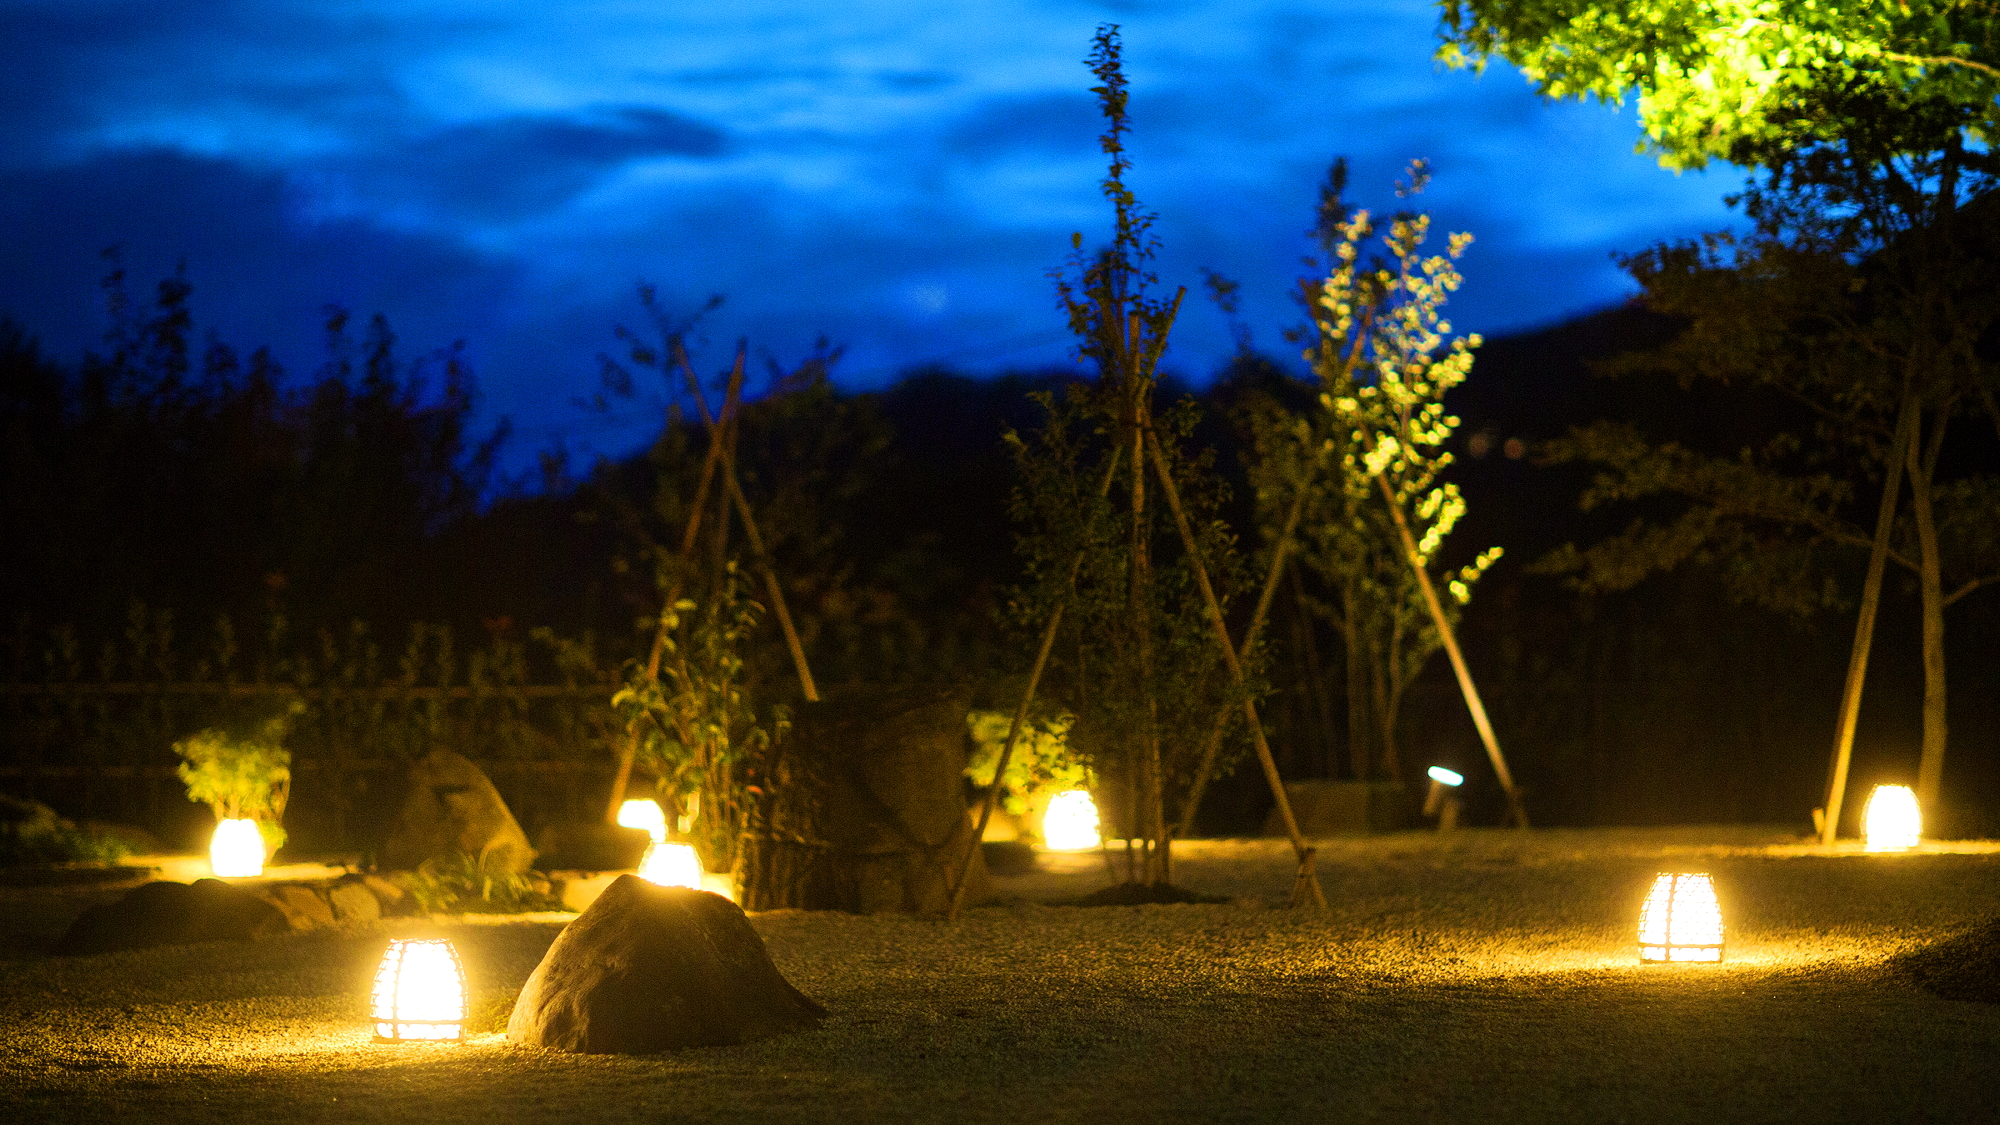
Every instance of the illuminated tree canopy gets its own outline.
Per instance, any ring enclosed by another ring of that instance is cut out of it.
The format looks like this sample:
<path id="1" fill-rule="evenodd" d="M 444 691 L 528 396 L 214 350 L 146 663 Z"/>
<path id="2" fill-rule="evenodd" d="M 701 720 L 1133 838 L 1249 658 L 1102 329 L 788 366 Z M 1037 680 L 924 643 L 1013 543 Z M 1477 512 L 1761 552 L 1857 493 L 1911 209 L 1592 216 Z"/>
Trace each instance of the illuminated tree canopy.
<path id="1" fill-rule="evenodd" d="M 1695 169 L 1718 157 L 1751 165 L 1765 155 L 1840 136 L 1855 113 L 1898 114 L 1922 105 L 1956 107 L 1950 127 L 1967 129 L 1975 140 L 1990 142 L 2000 124 L 2000 4 L 1990 0 L 1442 0 L 1440 58 L 1453 65 L 1482 66 L 1494 56 L 1512 63 L 1551 98 L 1597 98 L 1621 103 L 1632 93 L 1652 151 L 1671 169 Z M 1936 147 L 1936 138 L 1912 138 L 1914 148 Z"/>

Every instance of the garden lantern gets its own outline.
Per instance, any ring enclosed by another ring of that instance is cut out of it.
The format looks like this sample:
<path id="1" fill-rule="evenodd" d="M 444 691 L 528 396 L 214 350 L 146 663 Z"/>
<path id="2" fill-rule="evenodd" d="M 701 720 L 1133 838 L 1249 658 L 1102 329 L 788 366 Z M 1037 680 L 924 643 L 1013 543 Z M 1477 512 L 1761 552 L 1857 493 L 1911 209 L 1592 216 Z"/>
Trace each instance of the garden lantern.
<path id="1" fill-rule="evenodd" d="M 1437 817 L 1439 831 L 1449 831 L 1455 829 L 1462 810 L 1462 802 L 1456 791 L 1465 779 L 1456 771 L 1440 766 L 1432 766 L 1427 771 L 1430 783 L 1422 813 L 1425 817 Z"/>
<path id="2" fill-rule="evenodd" d="M 625 800 L 620 807 L 616 823 L 623 827 L 645 829 L 655 845 L 666 841 L 666 822 L 664 813 L 657 801 L 650 799 Z"/>
<path id="3" fill-rule="evenodd" d="M 692 845 L 677 843 L 657 842 L 649 845 L 637 873 L 640 878 L 661 886 L 679 886 L 702 890 L 703 867 Z"/>
<path id="4" fill-rule="evenodd" d="M 212 872 L 216 877 L 254 877 L 262 874 L 265 855 L 264 841 L 255 821 L 247 818 L 230 818 L 219 821 L 211 838 L 210 857 Z"/>
<path id="5" fill-rule="evenodd" d="M 1659 873 L 1642 908 L 1638 933 L 1641 962 L 1718 962 L 1723 959 L 1724 927 L 1712 880 L 1708 874 L 1671 874 Z"/>
<path id="6" fill-rule="evenodd" d="M 371 1013 L 378 1041 L 437 1041 L 461 1039 L 467 1011 L 466 984 L 462 963 L 450 941 L 442 939 L 396 939 L 391 941 L 374 977 L 371 998 Z"/>
<path id="7" fill-rule="evenodd" d="M 1879 785 L 1874 788 L 1864 809 L 1863 824 L 1866 852 L 1905 850 L 1916 847 L 1921 833 L 1921 814 L 1917 798 L 1906 785 Z"/>
<path id="8" fill-rule="evenodd" d="M 1098 847 L 1101 841 L 1097 809 L 1089 793 L 1083 790 L 1070 790 L 1054 795 L 1044 815 L 1042 833 L 1045 848 L 1058 851 L 1074 851 Z"/>

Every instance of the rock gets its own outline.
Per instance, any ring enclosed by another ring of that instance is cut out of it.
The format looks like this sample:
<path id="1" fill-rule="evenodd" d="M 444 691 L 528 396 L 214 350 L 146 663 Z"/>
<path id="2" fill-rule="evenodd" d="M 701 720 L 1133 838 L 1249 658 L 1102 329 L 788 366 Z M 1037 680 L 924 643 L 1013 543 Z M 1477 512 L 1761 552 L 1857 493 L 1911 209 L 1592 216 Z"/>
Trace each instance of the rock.
<path id="1" fill-rule="evenodd" d="M 409 775 L 408 792 L 379 854 L 380 865 L 388 869 L 413 870 L 429 859 L 461 854 L 484 858 L 493 869 L 516 873 L 527 870 L 536 853 L 492 783 L 474 763 L 452 751 L 437 749 L 413 764 Z"/>
<path id="2" fill-rule="evenodd" d="M 686 1047 L 735 1045 L 815 1025 L 827 1012 L 783 979 L 742 910 L 720 896 L 684 888 L 659 887 L 628 874 L 621 876 L 559 934 L 522 989 L 506 1029 L 513 1043 L 581 1053 L 647 1054 Z"/>
<path id="3" fill-rule="evenodd" d="M 362 876 L 361 882 L 375 897 L 384 916 L 395 916 L 412 912 L 414 905 L 406 888 L 391 880 L 372 874 Z"/>
<path id="4" fill-rule="evenodd" d="M 538 835 L 537 842 L 543 868 L 547 870 L 630 871 L 638 868 L 652 839 L 646 830 L 610 824 L 601 821 L 579 822 L 557 822 L 546 825 Z"/>
<path id="5" fill-rule="evenodd" d="M 288 927 L 293 933 L 304 932 L 332 926 L 336 919 L 329 901 L 316 888 L 300 883 L 279 883 L 262 886 L 257 891 L 259 896 L 274 906 L 283 914 Z"/>
<path id="6" fill-rule="evenodd" d="M 143 884 L 116 901 L 86 910 L 59 940 L 53 952 L 62 955 L 84 955 L 123 950 L 221 940 L 242 941 L 289 932 L 286 914 L 254 891 L 205 878 L 192 884 L 162 881 Z"/>
<path id="7" fill-rule="evenodd" d="M 382 904 L 363 876 L 348 876 L 327 887 L 326 898 L 336 923 L 343 925 L 366 924 L 380 919 L 383 914 Z"/>
<path id="8" fill-rule="evenodd" d="M 756 910 L 798 906 L 866 913 L 893 912 L 943 913 L 948 905 L 951 883 L 972 837 L 974 815 L 966 810 L 964 776 L 967 761 L 969 692 L 949 686 L 841 688 L 823 702 L 803 704 L 794 712 L 792 780 L 803 792 L 796 808 L 780 809 L 776 822 L 825 846 L 800 850 L 794 861 L 807 869 L 787 871 L 780 887 L 764 874 L 771 859 L 795 859 L 781 854 L 752 864 L 746 901 Z M 988 894 L 984 860 L 975 848 L 967 878 L 966 901 L 977 901 Z"/>
<path id="9" fill-rule="evenodd" d="M 1314 838 L 1378 834 L 1402 830 L 1412 825 L 1414 806 L 1409 791 L 1397 782 L 1378 782 L 1306 779 L 1285 782 L 1286 796 L 1302 834 Z M 1281 836 L 1286 833 L 1274 805 L 1262 830 L 1265 836 Z"/>

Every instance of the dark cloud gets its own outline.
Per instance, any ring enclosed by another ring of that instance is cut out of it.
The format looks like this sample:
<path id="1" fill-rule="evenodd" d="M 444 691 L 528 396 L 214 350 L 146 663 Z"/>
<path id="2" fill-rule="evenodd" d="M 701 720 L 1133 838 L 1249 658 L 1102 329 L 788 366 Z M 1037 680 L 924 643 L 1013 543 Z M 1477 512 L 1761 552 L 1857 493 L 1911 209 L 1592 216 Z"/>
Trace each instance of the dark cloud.
<path id="1" fill-rule="evenodd" d="M 351 185 L 363 195 L 391 204 L 419 199 L 457 218 L 516 219 L 559 207 L 630 161 L 663 157 L 712 160 L 728 153 L 728 137 L 721 128 L 668 111 L 648 106 L 615 106 L 569 115 L 515 116 L 456 125 L 358 159 L 332 162 L 333 176 L 352 175 Z"/>

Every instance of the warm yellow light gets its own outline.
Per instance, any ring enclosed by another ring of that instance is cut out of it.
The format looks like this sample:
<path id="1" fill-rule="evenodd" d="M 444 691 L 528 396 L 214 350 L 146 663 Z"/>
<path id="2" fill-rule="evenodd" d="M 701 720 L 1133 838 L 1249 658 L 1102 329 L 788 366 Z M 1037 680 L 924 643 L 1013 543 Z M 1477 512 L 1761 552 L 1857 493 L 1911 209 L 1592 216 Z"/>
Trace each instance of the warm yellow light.
<path id="1" fill-rule="evenodd" d="M 1917 847 L 1921 833 L 1921 814 L 1917 798 L 1906 785 L 1879 785 L 1873 790 L 1864 810 L 1863 823 L 1866 850 L 1870 852 L 1904 850 Z"/>
<path id="2" fill-rule="evenodd" d="M 703 867 L 692 845 L 661 842 L 649 845 L 638 872 L 641 878 L 661 886 L 679 886 L 702 890 Z"/>
<path id="3" fill-rule="evenodd" d="M 1069 790 L 1054 796 L 1044 815 L 1042 833 L 1044 846 L 1050 850 L 1067 851 L 1090 849 L 1100 846 L 1098 813 L 1089 793 L 1083 790 Z"/>
<path id="4" fill-rule="evenodd" d="M 218 823 L 211 839 L 210 856 L 212 872 L 216 877 L 249 877 L 262 875 L 265 855 L 264 843 L 255 821 L 251 819 L 223 819 Z"/>
<path id="5" fill-rule="evenodd" d="M 666 822 L 664 813 L 657 801 L 650 799 L 625 800 L 621 805 L 616 822 L 623 827 L 645 829 L 655 844 L 664 842 L 666 838 Z"/>
<path id="6" fill-rule="evenodd" d="M 466 1011 L 466 987 L 462 963 L 450 941 L 441 939 L 392 939 L 374 977 L 370 1010 L 378 1040 L 429 1041 L 461 1039 Z"/>
<path id="7" fill-rule="evenodd" d="M 1638 930 L 1641 962 L 1720 962 L 1723 953 L 1724 927 L 1711 876 L 1705 874 L 1659 874 L 1643 906 Z"/>

